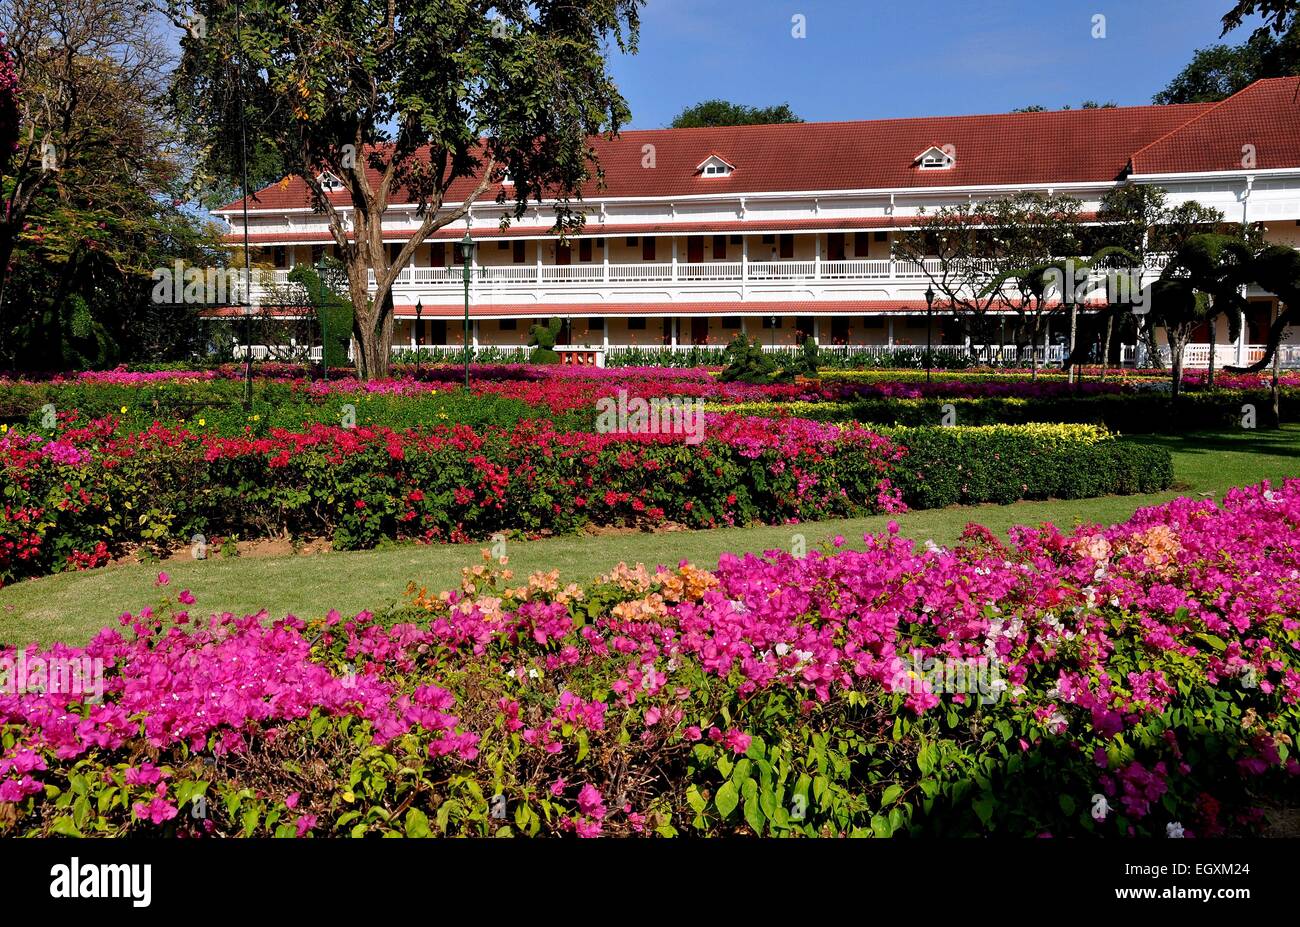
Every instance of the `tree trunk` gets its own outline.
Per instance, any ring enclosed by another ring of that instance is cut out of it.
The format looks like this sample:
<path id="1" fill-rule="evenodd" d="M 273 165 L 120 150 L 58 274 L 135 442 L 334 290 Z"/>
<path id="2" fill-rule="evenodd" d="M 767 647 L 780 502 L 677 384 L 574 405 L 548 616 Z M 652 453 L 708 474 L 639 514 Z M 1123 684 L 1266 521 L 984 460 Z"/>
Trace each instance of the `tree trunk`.
<path id="1" fill-rule="evenodd" d="M 1177 399 L 1180 392 L 1182 369 L 1183 351 L 1185 342 L 1182 337 L 1175 338 L 1170 337 L 1171 355 L 1171 370 L 1172 398 Z"/>
<path id="2" fill-rule="evenodd" d="M 1071 301 L 1069 342 L 1067 359 L 1068 371 L 1068 383 L 1075 384 L 1076 378 L 1075 354 L 1077 334 L 1077 303 Z"/>
<path id="3" fill-rule="evenodd" d="M 1102 353 L 1101 379 L 1103 383 L 1106 378 L 1107 371 L 1111 349 L 1114 321 L 1114 316 L 1112 312 L 1108 314 Z"/>
<path id="4" fill-rule="evenodd" d="M 1039 329 L 1039 321 L 1036 316 L 1030 334 L 1030 354 L 1031 376 L 1031 382 L 1036 382 L 1038 367 L 1037 353 Z"/>
<path id="5" fill-rule="evenodd" d="M 1139 339 L 1143 342 L 1150 367 L 1158 370 L 1162 365 L 1155 336 L 1155 326 L 1139 322 Z"/>
<path id="6" fill-rule="evenodd" d="M 1280 408 L 1279 374 L 1280 364 L 1280 348 L 1274 352 L 1272 367 L 1271 390 L 1271 402 L 1274 422 L 1276 427 L 1281 427 Z"/>

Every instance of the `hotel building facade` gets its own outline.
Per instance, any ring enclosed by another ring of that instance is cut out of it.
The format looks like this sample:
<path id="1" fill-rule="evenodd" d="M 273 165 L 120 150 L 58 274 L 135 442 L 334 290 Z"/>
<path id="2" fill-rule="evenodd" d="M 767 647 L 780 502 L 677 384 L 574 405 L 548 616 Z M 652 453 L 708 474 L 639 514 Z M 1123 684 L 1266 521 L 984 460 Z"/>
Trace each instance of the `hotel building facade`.
<path id="1" fill-rule="evenodd" d="M 1157 184 L 1167 191 L 1170 205 L 1192 200 L 1221 210 L 1226 220 L 1261 224 L 1266 240 L 1300 247 L 1300 77 L 1260 81 L 1219 103 L 849 122 L 636 131 L 593 143 L 606 176 L 603 189 L 592 182 L 575 205 L 586 215 L 585 228 L 562 243 L 553 231 L 553 203 L 531 204 L 523 218 L 500 225 L 513 206 L 497 204 L 498 185 L 487 188 L 464 219 L 434 232 L 400 273 L 392 292 L 396 322 L 394 348 L 462 346 L 464 236 L 471 233 L 470 337 L 475 346 L 524 346 L 533 322 L 561 318 L 561 344 L 609 352 L 632 348 L 724 345 L 740 330 L 761 338 L 764 345 L 793 346 L 806 337 L 856 350 L 888 351 L 927 343 L 926 270 L 893 256 L 894 238 L 940 207 L 1035 191 L 1077 198 L 1085 218 L 1095 214 L 1104 194 L 1122 184 Z M 249 239 L 262 280 L 283 282 L 294 265 L 315 262 L 335 249 L 325 216 L 312 209 L 307 184 L 293 177 L 258 192 L 248 203 Z M 1223 321 L 1215 338 L 1218 363 L 1241 363 L 1255 358 L 1277 306 L 1271 294 L 1251 290 L 1251 310 L 1238 343 L 1229 344 Z M 418 226 L 414 204 L 392 204 L 384 235 L 394 253 Z M 960 328 L 941 312 L 932 319 L 932 343 L 954 350 L 968 347 Z M 243 207 L 239 201 L 215 212 L 229 223 L 231 244 L 243 243 Z M 1211 333 L 1202 330 L 1187 359 L 1191 367 L 1206 362 Z M 451 187 L 448 208 L 473 191 L 468 178 Z M 351 201 L 341 188 L 328 194 L 345 214 Z M 1288 332 L 1285 361 L 1300 360 Z M 1059 354 L 1063 330 L 1046 336 Z"/>

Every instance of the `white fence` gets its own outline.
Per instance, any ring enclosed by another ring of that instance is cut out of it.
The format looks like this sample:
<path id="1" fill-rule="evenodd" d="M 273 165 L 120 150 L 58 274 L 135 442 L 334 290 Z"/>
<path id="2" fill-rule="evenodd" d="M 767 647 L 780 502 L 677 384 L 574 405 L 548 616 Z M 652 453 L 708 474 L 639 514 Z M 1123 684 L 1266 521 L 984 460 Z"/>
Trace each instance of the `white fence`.
<path id="1" fill-rule="evenodd" d="M 1227 366 L 1245 366 L 1258 362 L 1265 354 L 1266 346 L 1261 344 L 1247 344 L 1239 357 L 1237 344 L 1219 344 L 1214 346 L 1214 364 L 1217 369 Z M 1208 369 L 1211 347 L 1207 344 L 1190 344 L 1185 347 L 1183 357 L 1183 369 Z M 1290 369 L 1300 368 L 1300 345 L 1280 345 L 1278 351 L 1279 366 Z M 1121 364 L 1134 364 L 1138 354 L 1134 345 L 1124 345 L 1121 350 Z M 1167 346 L 1160 346 L 1159 353 L 1162 365 L 1168 367 L 1172 362 L 1171 349 Z"/>

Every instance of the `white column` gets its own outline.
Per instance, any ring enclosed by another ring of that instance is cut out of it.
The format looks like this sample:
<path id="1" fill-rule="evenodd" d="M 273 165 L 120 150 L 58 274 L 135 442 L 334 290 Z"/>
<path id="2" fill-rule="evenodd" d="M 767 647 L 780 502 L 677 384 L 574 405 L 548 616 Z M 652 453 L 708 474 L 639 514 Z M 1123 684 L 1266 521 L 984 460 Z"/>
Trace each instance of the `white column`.
<path id="1" fill-rule="evenodd" d="M 476 351 L 479 346 L 479 319 L 473 319 L 471 323 L 472 327 L 471 331 L 472 335 L 472 346 Z"/>
<path id="2" fill-rule="evenodd" d="M 605 236 L 602 240 L 603 241 L 602 250 L 602 279 L 605 283 L 609 283 L 609 237 Z"/>
<path id="3" fill-rule="evenodd" d="M 678 331 L 679 319 L 675 315 L 671 320 L 671 348 L 676 349 L 678 345 Z"/>
<path id="4" fill-rule="evenodd" d="M 748 235 L 742 235 L 742 260 L 741 299 L 745 300 L 747 293 L 748 267 Z"/>
<path id="5" fill-rule="evenodd" d="M 821 323 L 822 321 L 820 316 L 813 316 L 813 332 L 811 333 L 814 343 L 820 346 L 821 342 Z"/>
<path id="6" fill-rule="evenodd" d="M 888 346 L 892 348 L 894 345 L 894 318 L 892 315 L 887 318 L 887 340 Z"/>
<path id="7" fill-rule="evenodd" d="M 609 347 L 608 324 L 608 317 L 602 317 L 602 346 L 605 351 L 608 351 Z"/>
<path id="8" fill-rule="evenodd" d="M 542 257 L 543 239 L 538 239 L 536 243 L 536 259 L 537 281 L 540 285 L 542 281 L 542 268 L 543 264 Z"/>
<path id="9" fill-rule="evenodd" d="M 814 269 L 814 279 L 820 279 L 821 247 L 821 233 L 814 233 L 815 248 Z"/>
<path id="10" fill-rule="evenodd" d="M 672 238 L 672 253 L 671 257 L 672 271 L 671 269 L 672 280 L 676 281 L 677 277 L 678 251 L 678 240 L 675 234 Z"/>

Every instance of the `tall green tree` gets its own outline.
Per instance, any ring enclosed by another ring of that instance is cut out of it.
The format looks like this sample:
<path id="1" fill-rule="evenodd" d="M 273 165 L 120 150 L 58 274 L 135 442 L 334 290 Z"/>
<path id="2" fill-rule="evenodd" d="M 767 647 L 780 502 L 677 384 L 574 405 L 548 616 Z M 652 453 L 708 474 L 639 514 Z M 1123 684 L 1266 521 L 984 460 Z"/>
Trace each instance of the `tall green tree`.
<path id="1" fill-rule="evenodd" d="M 763 108 L 734 103 L 718 99 L 710 99 L 685 108 L 670 123 L 670 128 L 688 128 L 798 123 L 805 121 L 793 113 L 787 102 Z"/>
<path id="2" fill-rule="evenodd" d="M 154 161 L 169 147 L 161 102 L 166 55 L 150 10 L 138 0 L 5 0 L 0 5 L 0 30 L 7 38 L 17 89 L 17 143 L 0 180 L 0 338 L 6 333 L 7 287 L 15 265 L 13 255 L 38 203 L 50 196 L 66 197 L 73 180 L 104 175 L 104 162 L 140 154 Z"/>
<path id="3" fill-rule="evenodd" d="M 617 130 L 630 114 L 606 66 L 611 43 L 621 51 L 635 52 L 642 0 L 274 0 L 248 0 L 241 21 L 229 0 L 201 0 L 194 6 L 204 25 L 203 35 L 185 35 L 175 94 L 187 100 L 197 139 L 216 156 L 240 163 L 240 132 L 230 119 L 228 89 L 235 81 L 258 138 L 279 154 L 286 171 L 307 183 L 316 209 L 325 215 L 340 258 L 347 267 L 360 377 L 386 376 L 394 323 L 391 290 L 398 273 L 432 232 L 464 217 L 475 199 L 508 176 L 513 186 L 497 186 L 497 202 L 514 201 L 514 216 L 522 216 L 530 201 L 555 200 L 556 229 L 564 234 L 582 226 L 583 216 L 571 205 L 585 183 L 600 176 L 589 137 Z M 391 202 L 415 204 L 410 234 L 393 255 L 384 242 L 383 219 Z M 326 170 L 341 180 L 352 210 L 339 209 L 326 195 L 319 177 Z M 447 195 L 454 182 L 469 179 L 468 194 L 451 203 Z M 178 0 L 170 0 L 178 23 L 191 17 Z M 368 277 L 373 271 L 376 291 L 368 292 Z"/>
<path id="4" fill-rule="evenodd" d="M 1153 103 L 1169 104 L 1214 102 L 1227 98 L 1255 81 L 1266 78 L 1293 76 L 1300 73 L 1300 27 L 1293 24 L 1285 33 L 1275 36 L 1267 30 L 1256 30 L 1240 45 L 1217 44 L 1196 50 L 1190 63 L 1161 91 L 1153 96 Z"/>

